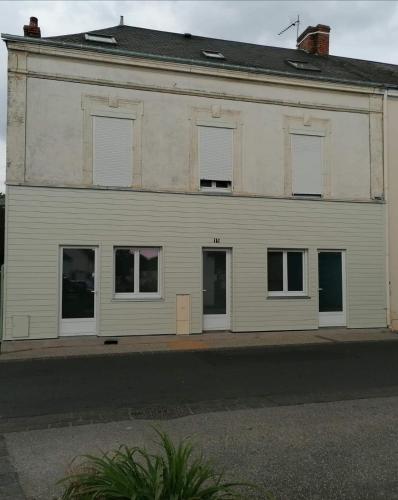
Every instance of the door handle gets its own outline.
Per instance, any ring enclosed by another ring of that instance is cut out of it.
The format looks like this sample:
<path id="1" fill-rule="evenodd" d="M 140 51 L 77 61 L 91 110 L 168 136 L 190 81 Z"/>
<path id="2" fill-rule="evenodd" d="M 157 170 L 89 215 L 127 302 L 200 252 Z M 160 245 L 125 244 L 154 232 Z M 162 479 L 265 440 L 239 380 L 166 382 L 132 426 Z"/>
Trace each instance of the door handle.
<path id="1" fill-rule="evenodd" d="M 323 288 L 318 288 L 318 291 L 323 291 Z"/>
<path id="2" fill-rule="evenodd" d="M 207 290 L 205 289 L 203 289 L 202 292 L 207 292 Z"/>
<path id="3" fill-rule="evenodd" d="M 90 292 L 96 294 L 97 293 L 96 290 L 90 290 Z"/>

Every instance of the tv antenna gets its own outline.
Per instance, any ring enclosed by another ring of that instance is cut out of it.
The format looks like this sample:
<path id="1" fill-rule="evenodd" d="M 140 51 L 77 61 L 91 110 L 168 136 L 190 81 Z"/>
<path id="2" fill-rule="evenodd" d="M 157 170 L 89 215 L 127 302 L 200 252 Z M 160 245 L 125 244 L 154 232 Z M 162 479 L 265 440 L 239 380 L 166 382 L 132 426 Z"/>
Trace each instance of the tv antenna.
<path id="1" fill-rule="evenodd" d="M 301 16 L 297 15 L 297 19 L 281 31 L 278 34 L 278 36 L 289 30 L 291 28 L 295 26 L 296 28 L 296 42 L 299 36 L 300 17 Z"/>

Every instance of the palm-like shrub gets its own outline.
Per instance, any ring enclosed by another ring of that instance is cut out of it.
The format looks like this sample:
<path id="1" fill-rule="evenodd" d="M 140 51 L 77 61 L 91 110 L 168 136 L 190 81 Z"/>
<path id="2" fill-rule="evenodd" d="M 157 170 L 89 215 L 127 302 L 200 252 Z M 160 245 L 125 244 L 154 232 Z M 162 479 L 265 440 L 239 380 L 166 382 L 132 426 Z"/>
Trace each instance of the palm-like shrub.
<path id="1" fill-rule="evenodd" d="M 112 454 L 106 453 L 99 457 L 86 455 L 85 460 L 79 472 L 64 479 L 65 487 L 62 500 L 200 500 L 233 499 L 240 498 L 235 491 L 239 487 L 245 487 L 240 483 L 230 483 L 224 482 L 223 475 L 215 472 L 209 462 L 200 457 L 193 457 L 194 449 L 189 440 L 185 439 L 175 446 L 167 435 L 157 430 L 160 440 L 159 445 L 161 450 L 159 454 L 150 454 L 144 448 L 124 446 Z"/>

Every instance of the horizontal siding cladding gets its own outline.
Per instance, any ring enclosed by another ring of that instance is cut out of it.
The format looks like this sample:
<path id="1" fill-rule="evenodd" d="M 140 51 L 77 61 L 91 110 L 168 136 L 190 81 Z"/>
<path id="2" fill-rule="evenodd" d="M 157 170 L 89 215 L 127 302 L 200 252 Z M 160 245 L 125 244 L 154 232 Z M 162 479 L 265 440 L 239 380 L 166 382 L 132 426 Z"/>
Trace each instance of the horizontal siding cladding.
<path id="1" fill-rule="evenodd" d="M 10 186 L 7 194 L 8 222 L 6 281 L 6 338 L 11 338 L 12 315 L 30 315 L 30 338 L 54 337 L 58 335 L 59 246 L 64 245 L 94 245 L 99 247 L 99 334 L 104 335 L 174 334 L 176 330 L 176 294 L 190 294 L 192 298 L 192 333 L 202 332 L 202 275 L 201 270 L 202 248 L 215 246 L 232 248 L 232 278 L 231 282 L 232 326 L 233 331 L 259 331 L 289 329 L 313 329 L 318 327 L 317 249 L 340 249 L 346 251 L 347 271 L 347 318 L 349 327 L 380 327 L 386 324 L 384 217 L 385 206 L 381 204 L 287 200 L 243 197 L 150 193 L 128 191 L 22 187 Z M 113 249 L 115 245 L 162 246 L 162 299 L 153 301 L 122 301 L 113 298 Z M 308 298 L 267 298 L 266 262 L 268 248 L 299 248 L 308 250 Z M 220 238 L 220 245 L 214 245 L 214 238 Z"/>

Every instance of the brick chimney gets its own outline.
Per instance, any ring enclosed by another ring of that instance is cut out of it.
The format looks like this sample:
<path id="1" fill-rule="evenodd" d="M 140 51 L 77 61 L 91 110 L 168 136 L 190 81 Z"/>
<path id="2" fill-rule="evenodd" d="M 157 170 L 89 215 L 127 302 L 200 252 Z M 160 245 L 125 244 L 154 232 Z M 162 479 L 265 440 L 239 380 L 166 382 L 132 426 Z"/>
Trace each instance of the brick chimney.
<path id="1" fill-rule="evenodd" d="M 24 31 L 24 36 L 27 37 L 31 37 L 40 38 L 41 36 L 41 31 L 39 26 L 38 25 L 38 19 L 35 17 L 30 17 L 30 20 L 29 25 L 24 25 L 23 29 Z"/>
<path id="2" fill-rule="evenodd" d="M 320 55 L 329 55 L 329 39 L 330 27 L 319 23 L 316 27 L 311 26 L 307 27 L 299 36 L 297 40 L 297 48 L 305 51 L 311 54 Z"/>

